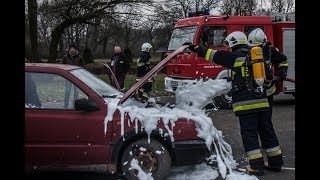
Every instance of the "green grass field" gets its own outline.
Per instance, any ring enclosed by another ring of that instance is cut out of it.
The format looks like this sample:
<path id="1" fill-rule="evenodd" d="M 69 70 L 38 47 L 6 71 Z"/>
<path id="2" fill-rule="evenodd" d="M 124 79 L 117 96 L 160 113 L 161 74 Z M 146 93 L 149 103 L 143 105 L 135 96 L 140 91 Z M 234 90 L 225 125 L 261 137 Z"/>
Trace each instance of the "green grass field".
<path id="1" fill-rule="evenodd" d="M 171 94 L 165 91 L 164 90 L 164 78 L 167 76 L 163 73 L 160 73 L 155 76 L 155 80 L 152 87 L 152 95 L 163 96 Z M 125 80 L 125 89 L 127 90 L 131 88 L 136 82 L 136 75 L 132 74 L 127 74 Z M 107 76 L 108 75 L 99 75 L 98 77 L 109 84 L 110 84 L 109 80 Z"/>

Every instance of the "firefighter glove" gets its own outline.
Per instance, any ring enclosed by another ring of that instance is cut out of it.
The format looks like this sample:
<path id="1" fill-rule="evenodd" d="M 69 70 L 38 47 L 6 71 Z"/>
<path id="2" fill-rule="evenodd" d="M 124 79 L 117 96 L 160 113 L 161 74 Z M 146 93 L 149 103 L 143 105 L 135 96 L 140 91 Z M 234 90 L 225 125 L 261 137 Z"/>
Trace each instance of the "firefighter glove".
<path id="1" fill-rule="evenodd" d="M 182 45 L 189 45 L 189 49 L 194 52 L 199 56 L 197 57 L 201 57 L 205 58 L 208 48 L 207 48 L 203 46 L 197 46 L 191 43 L 185 43 Z"/>

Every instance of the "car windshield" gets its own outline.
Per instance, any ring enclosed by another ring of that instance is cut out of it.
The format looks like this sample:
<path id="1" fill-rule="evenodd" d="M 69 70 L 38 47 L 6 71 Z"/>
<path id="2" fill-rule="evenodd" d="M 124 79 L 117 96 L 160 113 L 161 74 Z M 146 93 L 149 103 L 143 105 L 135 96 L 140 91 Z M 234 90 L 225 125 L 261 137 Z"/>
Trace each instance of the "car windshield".
<path id="1" fill-rule="evenodd" d="M 87 85 L 94 91 L 102 97 L 104 98 L 107 97 L 115 97 L 119 95 L 123 95 L 123 93 L 119 91 L 110 85 L 106 83 L 100 79 L 96 77 L 91 73 L 87 71 L 84 69 L 74 69 L 76 70 L 71 70 L 70 73 L 77 77 L 79 79 L 84 83 Z"/>
<path id="2" fill-rule="evenodd" d="M 188 26 L 184 27 L 181 27 L 175 28 L 171 36 L 171 38 L 168 47 L 168 51 L 172 51 L 176 50 L 181 47 L 183 43 L 188 42 L 194 43 L 193 42 L 193 41 L 195 34 L 196 30 L 198 26 Z"/>

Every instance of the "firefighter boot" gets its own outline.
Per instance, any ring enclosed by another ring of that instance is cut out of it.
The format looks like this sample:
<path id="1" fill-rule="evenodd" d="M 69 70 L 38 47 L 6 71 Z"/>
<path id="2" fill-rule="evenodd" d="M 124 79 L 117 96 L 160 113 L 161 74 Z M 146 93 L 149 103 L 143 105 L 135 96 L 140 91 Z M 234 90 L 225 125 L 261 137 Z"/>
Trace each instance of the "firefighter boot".
<path id="1" fill-rule="evenodd" d="M 258 176 L 263 176 L 264 174 L 264 162 L 263 158 L 258 158 L 256 159 L 250 160 L 250 165 L 246 166 L 246 171 L 250 174 Z"/>
<path id="2" fill-rule="evenodd" d="M 270 170 L 275 172 L 279 172 L 281 171 L 281 167 L 283 164 L 282 154 L 274 156 L 267 156 L 268 162 L 264 162 L 266 163 L 264 165 L 265 169 Z"/>
<path id="3" fill-rule="evenodd" d="M 271 166 L 267 163 L 269 162 L 265 162 L 264 167 L 266 168 L 264 169 L 270 170 L 276 172 L 280 172 L 281 170 L 281 166 Z"/>

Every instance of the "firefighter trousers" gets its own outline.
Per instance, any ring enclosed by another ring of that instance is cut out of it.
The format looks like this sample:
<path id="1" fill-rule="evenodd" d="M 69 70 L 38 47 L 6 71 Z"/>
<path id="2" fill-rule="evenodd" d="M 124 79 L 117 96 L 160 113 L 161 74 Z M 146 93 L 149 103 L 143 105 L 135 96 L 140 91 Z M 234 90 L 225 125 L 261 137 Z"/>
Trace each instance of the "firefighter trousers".
<path id="1" fill-rule="evenodd" d="M 249 158 L 251 167 L 256 168 L 254 169 L 259 169 L 263 168 L 264 160 L 260 149 L 259 138 L 260 138 L 262 148 L 266 151 L 269 165 L 281 166 L 283 163 L 281 149 L 280 150 L 278 139 L 275 133 L 271 119 L 271 111 L 259 111 L 261 112 L 256 112 L 244 114 L 239 115 L 240 126 L 242 139 L 245 151 Z"/>

